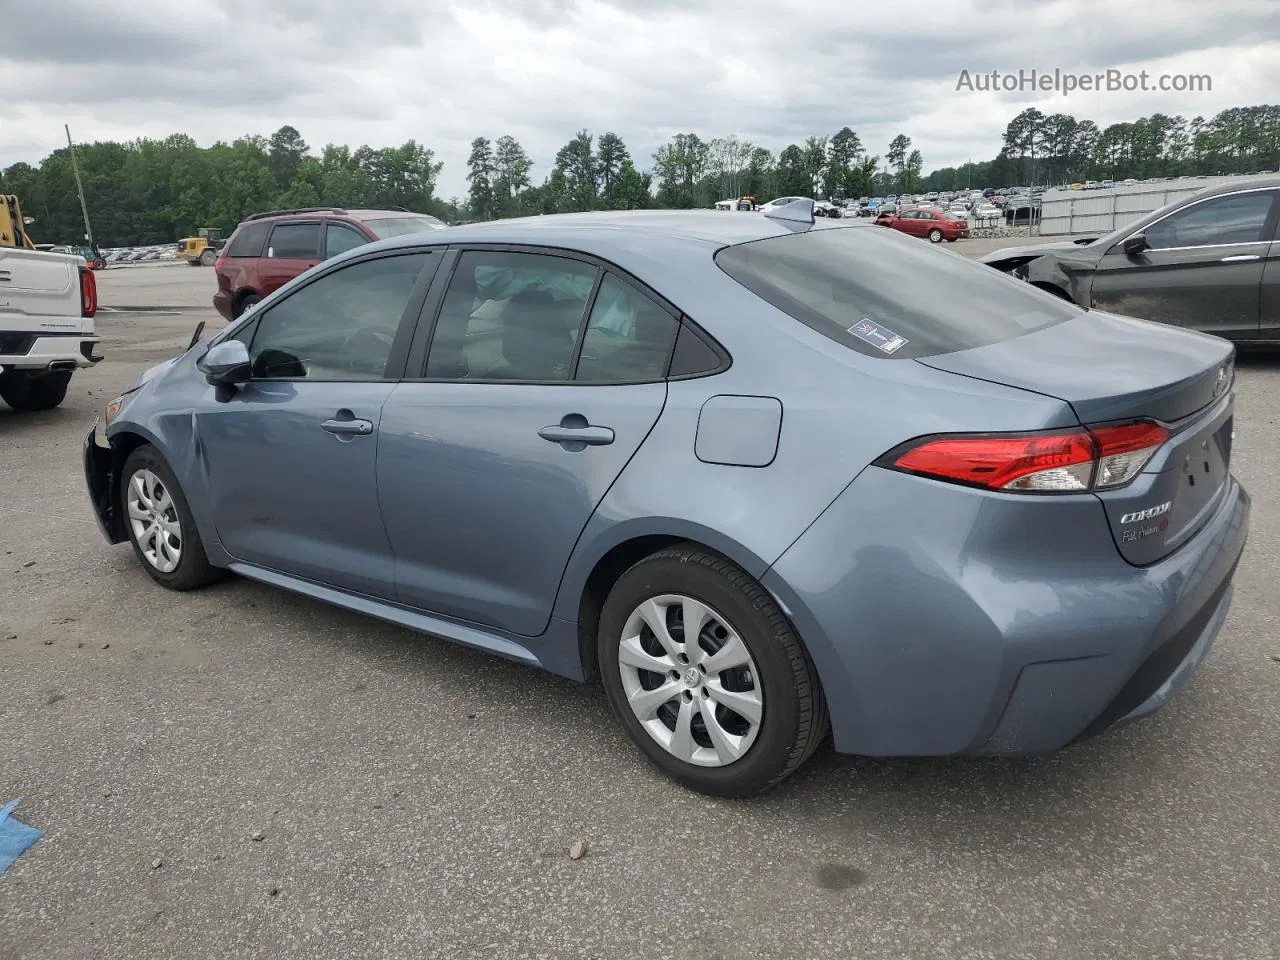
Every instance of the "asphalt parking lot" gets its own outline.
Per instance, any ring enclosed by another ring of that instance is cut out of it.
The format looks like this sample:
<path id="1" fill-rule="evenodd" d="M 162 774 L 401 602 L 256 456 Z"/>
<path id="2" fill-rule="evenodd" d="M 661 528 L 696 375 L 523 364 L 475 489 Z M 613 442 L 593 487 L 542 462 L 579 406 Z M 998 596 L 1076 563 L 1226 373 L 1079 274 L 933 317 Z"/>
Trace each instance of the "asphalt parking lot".
<path id="1" fill-rule="evenodd" d="M 125 545 L 111 547 L 100 537 L 83 490 L 79 444 L 98 410 L 146 368 L 184 348 L 198 320 L 222 327 L 209 305 L 213 271 L 172 266 L 111 269 L 100 276 L 104 363 L 75 377 L 66 403 L 53 412 L 19 417 L 0 407 L 0 804 L 22 796 L 17 816 L 47 833 L 0 881 L 0 958 L 469 957 L 718 958 L 1263 958 L 1280 954 L 1280 355 L 1241 358 L 1234 470 L 1255 498 L 1251 533 L 1227 626 L 1194 683 L 1155 717 L 1043 760 L 849 759 L 824 748 L 795 778 L 754 802 L 723 802 L 684 792 L 647 766 L 610 717 L 601 692 L 239 579 L 184 596 L 155 587 Z M 973 254 L 1011 241 L 969 241 L 948 248 Z M 576 861 L 566 851 L 581 839 L 588 852 Z"/>

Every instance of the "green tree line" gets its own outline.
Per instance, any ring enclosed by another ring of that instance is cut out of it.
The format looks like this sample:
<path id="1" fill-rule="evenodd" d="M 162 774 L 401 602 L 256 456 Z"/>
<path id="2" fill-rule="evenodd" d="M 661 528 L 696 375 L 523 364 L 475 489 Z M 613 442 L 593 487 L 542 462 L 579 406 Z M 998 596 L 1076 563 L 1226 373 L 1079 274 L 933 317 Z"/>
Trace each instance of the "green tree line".
<path id="1" fill-rule="evenodd" d="M 400 207 L 452 218 L 458 213 L 434 195 L 441 166 L 432 151 L 411 140 L 398 147 L 375 148 L 328 145 L 315 157 L 297 130 L 286 125 L 269 138 L 249 136 L 201 149 L 189 135 L 175 134 L 161 140 L 140 139 L 128 143 L 100 142 L 77 145 L 75 151 L 95 239 L 103 247 L 168 243 L 208 225 L 228 232 L 248 214 L 264 210 L 303 206 Z M 20 162 L 0 172 L 0 194 L 16 194 L 33 223 L 29 230 L 38 241 L 56 243 L 78 240 L 84 232 L 69 148 L 60 148 L 36 167 Z"/>
<path id="2" fill-rule="evenodd" d="M 250 136 L 202 148 L 189 136 L 78 145 L 76 152 L 96 240 L 107 246 L 167 243 L 209 225 L 228 231 L 251 212 L 299 206 L 402 207 L 454 221 L 593 210 L 708 207 L 723 198 L 750 195 L 763 199 L 789 195 L 841 198 L 963 187 L 1069 183 L 1073 181 L 1260 172 L 1280 167 L 1280 104 L 1226 109 L 1212 118 L 1154 115 L 1101 128 L 1091 120 L 1027 109 L 1010 120 L 995 158 L 923 174 L 923 156 L 905 133 L 896 136 L 874 155 L 851 127 L 788 145 L 777 153 L 735 136 L 706 139 L 693 132 L 676 134 L 647 160 L 634 158 L 618 133 L 581 130 L 557 151 L 551 171 L 540 184 L 532 180 L 533 159 L 513 136 L 476 137 L 467 162 L 467 196 L 446 201 L 435 194 L 442 165 L 428 148 L 412 140 L 394 148 L 326 146 L 316 156 L 295 128 L 286 125 L 270 137 Z M 81 237 L 83 228 L 68 149 L 62 147 L 36 167 L 20 162 L 0 171 L 0 193 L 18 194 L 38 240 L 61 243 Z"/>
<path id="3" fill-rule="evenodd" d="M 1157 114 L 1101 128 L 1092 121 L 1063 114 L 1046 114 L 1032 107 L 1021 112 L 1006 126 L 999 154 L 989 161 L 936 170 L 925 178 L 924 189 L 939 190 L 968 185 L 1061 184 L 1089 180 L 1256 173 L 1280 169 L 1280 104 L 1229 108 L 1210 118 Z"/>

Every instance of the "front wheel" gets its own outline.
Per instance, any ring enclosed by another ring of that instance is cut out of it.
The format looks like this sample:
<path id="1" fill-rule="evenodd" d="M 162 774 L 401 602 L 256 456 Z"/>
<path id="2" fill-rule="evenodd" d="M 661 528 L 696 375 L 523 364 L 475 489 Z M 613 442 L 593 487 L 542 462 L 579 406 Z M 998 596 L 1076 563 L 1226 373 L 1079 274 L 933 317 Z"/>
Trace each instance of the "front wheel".
<path id="1" fill-rule="evenodd" d="M 216 253 L 212 248 L 207 248 L 200 254 L 200 264 L 207 267 L 212 267 L 215 263 L 217 258 Z"/>
<path id="2" fill-rule="evenodd" d="M 220 579 L 224 572 L 209 564 L 197 529 L 186 500 L 171 470 L 155 448 L 144 444 L 129 454 L 121 474 L 120 501 L 130 540 L 136 555 L 149 575 L 159 584 L 173 590 L 190 590 Z"/>
<path id="3" fill-rule="evenodd" d="M 717 796 L 746 797 L 767 790 L 794 772 L 820 744 L 828 728 L 827 710 L 816 672 L 798 637 L 769 594 L 744 571 L 724 559 L 691 545 L 659 551 L 628 569 L 613 586 L 602 610 L 598 640 L 598 655 L 605 691 L 614 712 L 636 745 L 664 772 L 690 789 Z"/>
<path id="4" fill-rule="evenodd" d="M 928 232 L 928 238 L 931 243 L 938 243 L 942 241 L 943 236 L 940 230 L 935 227 Z"/>

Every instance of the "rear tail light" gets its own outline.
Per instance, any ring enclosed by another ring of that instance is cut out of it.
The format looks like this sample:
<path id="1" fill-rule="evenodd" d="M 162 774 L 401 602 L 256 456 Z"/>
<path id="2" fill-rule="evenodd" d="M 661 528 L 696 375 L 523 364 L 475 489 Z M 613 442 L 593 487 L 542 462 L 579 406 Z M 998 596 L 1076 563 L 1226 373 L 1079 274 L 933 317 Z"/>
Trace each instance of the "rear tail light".
<path id="1" fill-rule="evenodd" d="M 1158 424 L 1147 422 L 1142 422 L 1121 426 L 1092 428 L 1091 433 L 1099 446 L 1099 466 L 1094 486 L 1099 489 L 1108 489 L 1125 485 L 1138 474 L 1168 437 L 1170 433 Z"/>
<path id="2" fill-rule="evenodd" d="M 878 465 L 931 478 L 985 488 L 1021 492 L 1052 493 L 1112 489 L 1126 485 L 1138 475 L 1169 436 L 1168 430 L 1156 423 L 1145 421 L 1067 432 L 1020 435 L 968 435 L 926 438 L 896 449 L 877 461 Z"/>
<path id="3" fill-rule="evenodd" d="M 216 271 L 221 271 L 223 267 L 224 262 L 224 258 L 219 255 L 215 262 L 214 266 Z"/>
<path id="4" fill-rule="evenodd" d="M 96 285 L 96 278 L 93 272 L 86 267 L 80 267 L 80 284 L 82 317 L 87 318 L 95 317 L 98 305 L 98 301 Z"/>

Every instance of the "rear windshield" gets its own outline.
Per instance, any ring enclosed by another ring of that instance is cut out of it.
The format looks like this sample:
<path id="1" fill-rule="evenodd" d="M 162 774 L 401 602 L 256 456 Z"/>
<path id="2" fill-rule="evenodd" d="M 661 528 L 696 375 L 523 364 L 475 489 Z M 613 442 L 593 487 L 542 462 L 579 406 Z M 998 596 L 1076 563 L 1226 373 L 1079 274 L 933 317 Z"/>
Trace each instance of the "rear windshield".
<path id="1" fill-rule="evenodd" d="M 440 229 L 446 226 L 443 222 L 436 218 L 425 215 L 372 219 L 362 221 L 378 238 L 382 239 Z"/>
<path id="2" fill-rule="evenodd" d="M 1068 320 L 1081 312 L 1081 308 L 990 267 L 935 248 L 921 240 L 878 226 L 819 229 L 726 247 L 716 254 L 716 262 L 728 275 L 783 312 L 836 341 L 869 356 L 898 359 L 933 356 L 1000 342 Z"/>

